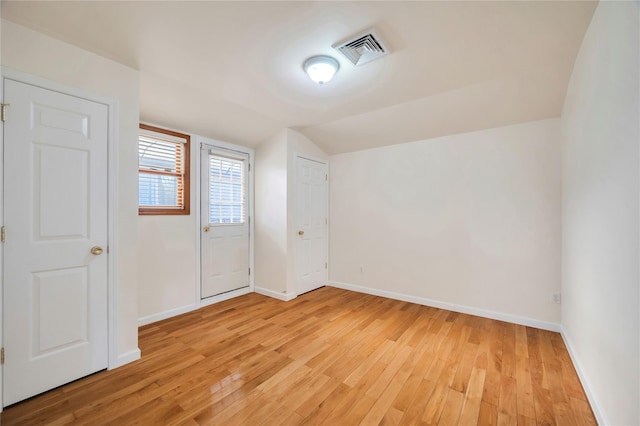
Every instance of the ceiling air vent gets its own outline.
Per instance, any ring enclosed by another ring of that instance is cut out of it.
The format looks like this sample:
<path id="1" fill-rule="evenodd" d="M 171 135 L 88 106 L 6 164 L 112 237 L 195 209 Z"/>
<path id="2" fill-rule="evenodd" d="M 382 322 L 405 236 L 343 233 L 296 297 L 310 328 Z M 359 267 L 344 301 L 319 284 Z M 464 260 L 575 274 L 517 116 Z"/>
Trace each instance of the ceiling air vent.
<path id="1" fill-rule="evenodd" d="M 388 49 L 374 30 L 369 30 L 343 43 L 334 46 L 332 47 L 341 53 L 355 65 L 361 65 L 363 64 L 387 55 L 389 53 L 389 49 Z"/>

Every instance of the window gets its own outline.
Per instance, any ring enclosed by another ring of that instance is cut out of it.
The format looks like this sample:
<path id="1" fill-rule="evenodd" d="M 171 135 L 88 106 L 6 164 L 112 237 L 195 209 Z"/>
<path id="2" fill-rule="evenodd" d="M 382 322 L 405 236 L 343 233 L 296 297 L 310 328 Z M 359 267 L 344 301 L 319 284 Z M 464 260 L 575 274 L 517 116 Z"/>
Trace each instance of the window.
<path id="1" fill-rule="evenodd" d="M 209 224 L 243 224 L 245 220 L 245 161 L 212 155 L 209 155 Z"/>
<path id="2" fill-rule="evenodd" d="M 190 136 L 185 134 L 140 124 L 138 155 L 139 169 L 139 215 L 190 215 L 189 174 L 189 154 Z"/>

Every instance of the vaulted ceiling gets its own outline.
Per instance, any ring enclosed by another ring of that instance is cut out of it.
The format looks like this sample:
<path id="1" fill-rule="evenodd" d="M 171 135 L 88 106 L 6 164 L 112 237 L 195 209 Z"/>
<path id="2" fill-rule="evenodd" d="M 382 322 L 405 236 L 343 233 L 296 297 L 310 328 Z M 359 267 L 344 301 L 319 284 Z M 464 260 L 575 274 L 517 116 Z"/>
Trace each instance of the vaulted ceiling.
<path id="1" fill-rule="evenodd" d="M 88 1 L 64 2 L 2 1 L 2 17 L 140 70 L 140 120 L 254 147 L 284 127 L 296 128 L 331 154 L 411 141 L 559 116 L 576 55 L 596 5 L 594 1 L 341 1 L 255 2 L 233 1 Z M 393 53 L 363 66 L 354 66 L 330 47 L 356 33 L 374 27 Z M 301 69 L 307 57 L 327 53 L 340 61 L 341 69 L 331 83 L 320 86 L 312 82 Z"/>

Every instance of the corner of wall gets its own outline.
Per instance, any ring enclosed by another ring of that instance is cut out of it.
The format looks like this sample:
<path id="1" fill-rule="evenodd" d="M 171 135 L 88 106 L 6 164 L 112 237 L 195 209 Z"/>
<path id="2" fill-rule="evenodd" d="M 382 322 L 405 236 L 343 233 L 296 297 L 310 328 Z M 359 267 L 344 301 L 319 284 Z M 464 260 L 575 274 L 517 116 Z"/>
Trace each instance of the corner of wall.
<path id="1" fill-rule="evenodd" d="M 278 294 L 287 291 L 286 262 L 287 242 L 286 238 L 287 208 L 287 129 L 283 129 L 259 145 L 255 151 L 255 172 L 254 177 L 255 205 L 254 238 L 255 250 L 254 262 L 255 266 L 255 290 L 261 289 Z"/>
<path id="2" fill-rule="evenodd" d="M 291 157 L 297 154 L 306 155 L 317 158 L 328 160 L 329 156 L 317 145 L 303 134 L 300 132 L 290 128 L 286 128 L 286 136 L 289 156 Z"/>
<path id="3" fill-rule="evenodd" d="M 598 424 L 605 425 L 611 424 L 606 417 L 602 408 L 595 397 L 592 384 L 585 372 L 581 362 L 577 355 L 574 346 L 563 325 L 560 325 L 560 333 L 566 347 L 583 388 L 596 418 Z"/>
<path id="4" fill-rule="evenodd" d="M 270 290 L 270 289 L 258 286 L 254 286 L 254 291 L 259 294 L 280 300 L 285 301 L 289 301 L 294 299 L 297 296 L 285 290 L 281 292 Z"/>
<path id="5" fill-rule="evenodd" d="M 294 271 L 293 242 L 295 237 L 294 206 L 292 197 L 295 177 L 295 155 L 307 155 L 313 158 L 319 158 L 328 160 L 328 156 L 308 138 L 296 130 L 284 128 L 256 148 L 255 197 L 256 218 L 255 225 L 255 265 L 256 269 L 255 282 L 255 292 L 285 300 L 295 297 L 296 292 Z"/>
<path id="6" fill-rule="evenodd" d="M 570 79 L 562 112 L 562 292 L 561 333 L 597 419 L 602 424 L 638 424 L 640 419 L 640 294 L 638 290 L 640 245 L 638 237 L 640 209 L 639 140 L 638 118 L 640 114 L 639 59 L 640 2 L 604 2 L 598 4 L 577 56 Z"/>

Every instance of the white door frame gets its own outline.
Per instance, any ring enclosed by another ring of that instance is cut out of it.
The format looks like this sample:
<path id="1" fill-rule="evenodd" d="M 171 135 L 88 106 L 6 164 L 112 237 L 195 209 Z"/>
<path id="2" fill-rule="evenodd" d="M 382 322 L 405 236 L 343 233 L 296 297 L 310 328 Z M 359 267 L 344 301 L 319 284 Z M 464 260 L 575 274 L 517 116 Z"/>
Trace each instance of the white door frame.
<path id="1" fill-rule="evenodd" d="M 5 79 L 11 80 L 85 99 L 94 102 L 106 105 L 108 109 L 108 181 L 108 202 L 107 223 L 108 227 L 107 264 L 108 278 L 107 282 L 108 294 L 107 306 L 108 312 L 108 369 L 118 368 L 117 337 L 117 251 L 118 246 L 117 235 L 117 206 L 118 168 L 117 153 L 119 128 L 118 117 L 118 104 L 115 100 L 80 89 L 60 84 L 49 80 L 5 67 L 1 67 L 2 84 L 0 84 L 0 98 L 4 99 L 3 87 Z M 1 153 L 0 162 L 0 223 L 4 224 L 4 157 L 4 124 L 0 136 L 0 149 Z M 1 296 L 4 292 L 4 269 L 0 261 L 0 314 L 0 340 L 4 343 L 3 329 L 4 323 L 3 301 Z M 0 394 L 2 393 L 3 373 L 3 368 L 0 368 Z M 0 242 L 0 259 L 4 256 L 3 246 Z M 7 120 L 11 115 L 11 106 L 7 106 Z M 0 412 L 4 405 L 0 403 Z"/>
<path id="2" fill-rule="evenodd" d="M 325 227 L 326 255 L 327 262 L 326 277 L 326 283 L 328 286 L 329 278 L 329 270 L 331 266 L 329 260 L 329 185 L 328 176 L 330 172 L 329 165 L 329 159 L 295 152 L 292 170 L 293 168 L 293 186 L 292 197 L 297 197 L 296 185 L 298 177 L 297 173 L 297 164 L 298 158 L 304 159 L 320 163 L 326 166 L 327 179 L 326 204 L 326 210 L 325 214 L 327 219 L 327 226 Z M 296 245 L 292 244 L 297 240 L 297 218 L 293 218 L 293 223 L 289 222 L 288 226 L 289 232 L 289 242 L 294 249 L 295 250 Z M 294 259 L 292 267 L 293 268 L 294 290 L 297 298 L 299 292 L 298 283 L 296 279 L 297 275 L 296 266 L 296 262 Z M 295 206 L 296 199 L 294 199 L 290 206 Z M 295 211 L 295 207 L 292 207 L 292 211 Z"/>
<path id="3" fill-rule="evenodd" d="M 192 151 L 195 152 L 196 160 L 190 164 L 196 164 L 196 172 L 191 179 L 196 181 L 196 186 L 195 191 L 197 203 L 193 208 L 196 212 L 195 228 L 196 242 L 196 279 L 196 309 L 236 297 L 242 295 L 254 292 L 254 221 L 254 161 L 255 153 L 254 149 L 238 145 L 198 136 L 195 136 L 196 143 L 192 144 Z M 202 218 L 201 175 L 201 147 L 205 145 L 220 152 L 229 151 L 231 155 L 235 152 L 248 155 L 248 175 L 247 180 L 248 204 L 247 208 L 249 224 L 249 265 L 251 272 L 249 278 L 249 287 L 238 289 L 219 295 L 201 299 L 201 229 L 203 225 L 201 223 Z"/>

